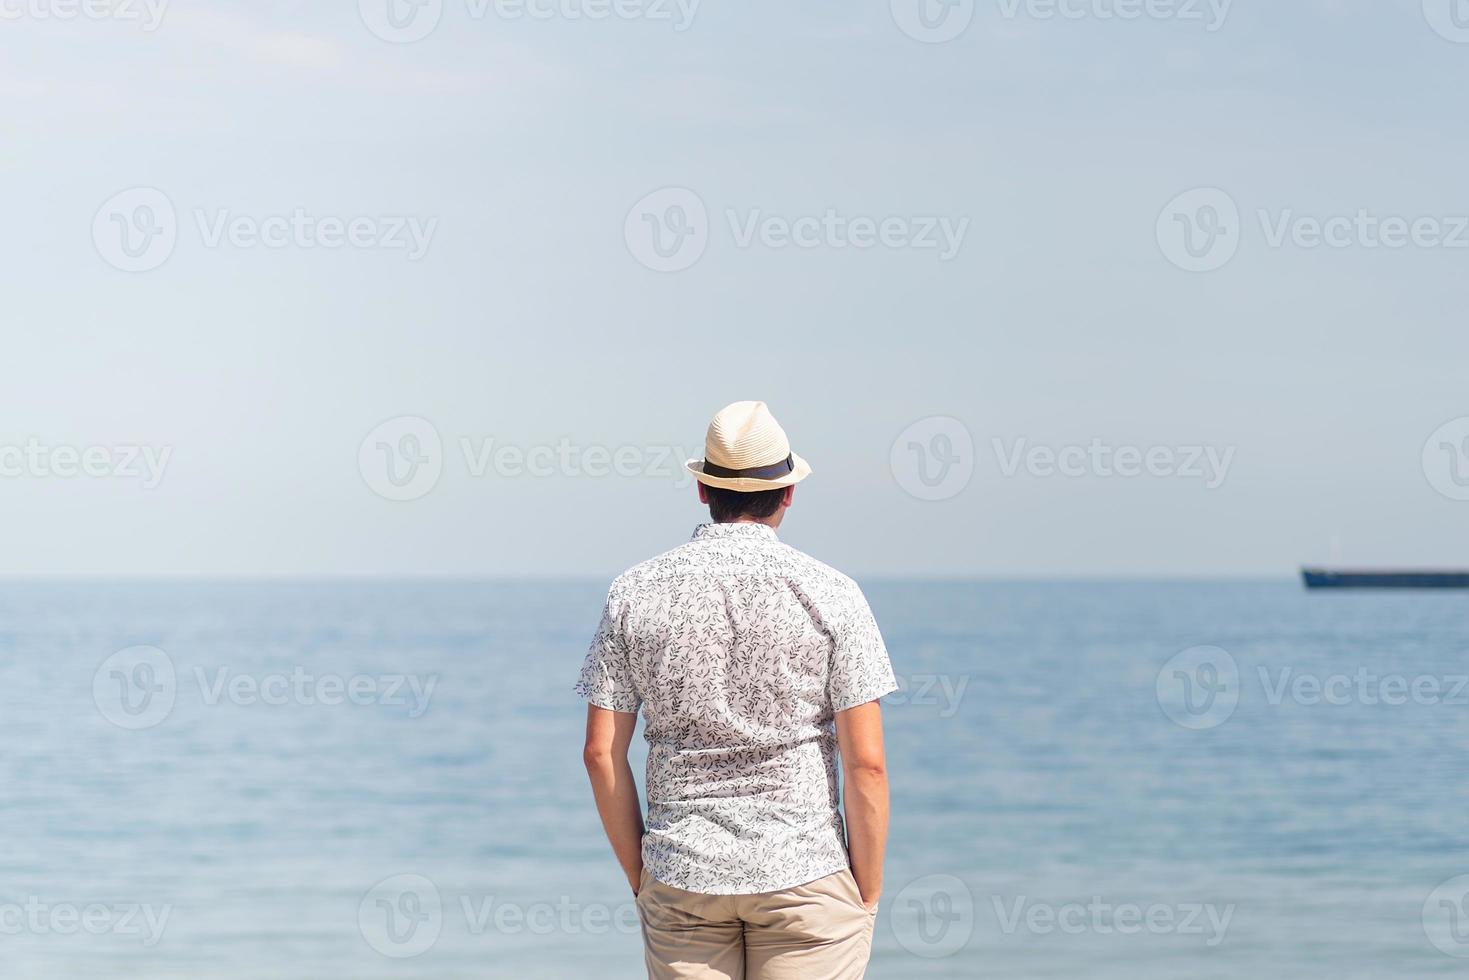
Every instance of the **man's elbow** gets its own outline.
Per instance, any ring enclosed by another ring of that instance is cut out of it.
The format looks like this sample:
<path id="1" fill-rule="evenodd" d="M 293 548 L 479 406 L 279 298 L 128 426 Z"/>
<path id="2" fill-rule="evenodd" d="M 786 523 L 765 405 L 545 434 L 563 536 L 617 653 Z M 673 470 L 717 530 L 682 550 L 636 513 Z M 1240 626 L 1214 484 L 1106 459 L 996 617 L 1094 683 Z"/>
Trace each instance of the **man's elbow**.
<path id="1" fill-rule="evenodd" d="M 881 758 L 858 758 L 846 761 L 844 768 L 846 779 L 851 780 L 870 782 L 885 781 L 887 776 L 885 760 Z"/>
<path id="2" fill-rule="evenodd" d="M 585 767 L 589 770 L 604 770 L 611 767 L 613 760 L 613 754 L 610 746 L 599 744 L 589 743 L 584 746 L 583 759 Z"/>

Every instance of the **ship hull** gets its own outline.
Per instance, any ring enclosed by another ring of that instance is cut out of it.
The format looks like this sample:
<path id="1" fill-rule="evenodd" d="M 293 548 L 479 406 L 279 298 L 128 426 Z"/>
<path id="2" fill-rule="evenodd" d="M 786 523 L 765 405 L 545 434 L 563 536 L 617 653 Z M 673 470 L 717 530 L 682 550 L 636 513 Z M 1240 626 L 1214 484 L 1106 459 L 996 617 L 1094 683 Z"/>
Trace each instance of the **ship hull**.
<path id="1" fill-rule="evenodd" d="M 1372 589 L 1469 589 L 1469 571 L 1373 571 L 1369 570 L 1351 571 L 1306 568 L 1302 570 L 1303 583 L 1310 589 L 1345 588 Z"/>

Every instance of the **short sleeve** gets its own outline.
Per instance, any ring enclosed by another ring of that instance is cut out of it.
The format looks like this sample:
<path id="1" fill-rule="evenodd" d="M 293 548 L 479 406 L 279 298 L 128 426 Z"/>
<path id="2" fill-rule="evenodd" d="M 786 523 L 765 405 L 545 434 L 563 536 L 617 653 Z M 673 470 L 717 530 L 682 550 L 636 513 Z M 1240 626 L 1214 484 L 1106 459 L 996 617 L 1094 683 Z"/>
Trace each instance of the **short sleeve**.
<path id="1" fill-rule="evenodd" d="M 628 647 L 622 632 L 616 590 L 609 592 L 600 623 L 586 656 L 576 688 L 578 694 L 596 707 L 619 712 L 637 713 L 642 700 L 637 691 L 629 659 Z"/>
<path id="2" fill-rule="evenodd" d="M 833 644 L 828 682 L 828 689 L 833 711 L 838 712 L 873 701 L 898 689 L 884 642 L 867 601 L 854 583 L 839 603 L 840 615 L 833 615 L 829 623 Z"/>

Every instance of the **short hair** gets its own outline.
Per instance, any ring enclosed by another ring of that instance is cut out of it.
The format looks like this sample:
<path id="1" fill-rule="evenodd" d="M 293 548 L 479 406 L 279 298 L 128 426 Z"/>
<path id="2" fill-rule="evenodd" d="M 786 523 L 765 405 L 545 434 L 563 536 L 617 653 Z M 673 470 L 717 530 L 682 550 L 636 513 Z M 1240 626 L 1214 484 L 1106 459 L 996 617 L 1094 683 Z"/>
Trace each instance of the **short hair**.
<path id="1" fill-rule="evenodd" d="M 777 511 L 785 494 L 785 487 L 761 491 L 745 492 L 715 487 L 705 484 L 705 490 L 711 518 L 716 523 L 730 522 L 742 516 L 761 518 L 769 517 Z"/>

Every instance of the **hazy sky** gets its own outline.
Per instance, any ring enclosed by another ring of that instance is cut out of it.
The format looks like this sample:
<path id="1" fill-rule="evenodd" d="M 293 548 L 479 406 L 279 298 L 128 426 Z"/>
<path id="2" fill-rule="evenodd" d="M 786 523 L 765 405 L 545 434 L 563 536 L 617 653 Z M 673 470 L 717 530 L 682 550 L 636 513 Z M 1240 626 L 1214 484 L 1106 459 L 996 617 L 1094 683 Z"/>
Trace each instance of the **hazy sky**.
<path id="1" fill-rule="evenodd" d="M 294 2 L 96 0 L 83 17 L 68 0 L 0 0 L 0 111 L 5 118 L 4 336 L 0 390 L 0 575 L 607 574 L 683 540 L 702 514 L 678 468 L 717 407 L 740 398 L 766 399 L 816 472 L 799 490 L 783 538 L 857 575 L 1286 575 L 1300 562 L 1469 564 L 1469 421 L 1469 394 L 1464 292 L 1469 259 L 1463 94 L 1469 77 L 1469 11 L 1437 0 L 1030 0 L 787 3 L 596 0 Z"/>

